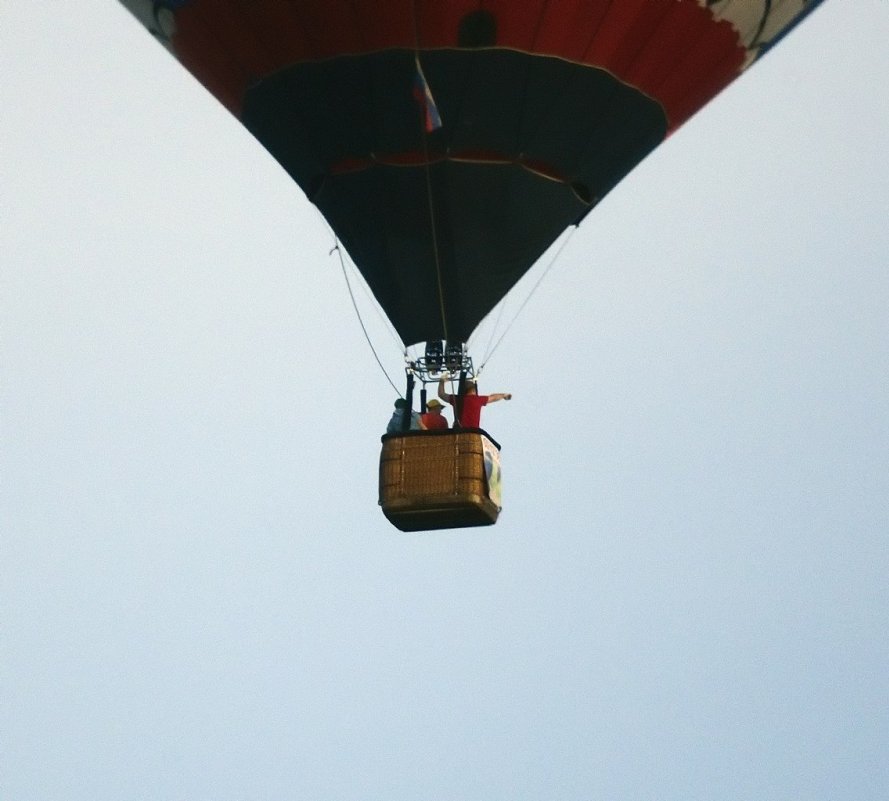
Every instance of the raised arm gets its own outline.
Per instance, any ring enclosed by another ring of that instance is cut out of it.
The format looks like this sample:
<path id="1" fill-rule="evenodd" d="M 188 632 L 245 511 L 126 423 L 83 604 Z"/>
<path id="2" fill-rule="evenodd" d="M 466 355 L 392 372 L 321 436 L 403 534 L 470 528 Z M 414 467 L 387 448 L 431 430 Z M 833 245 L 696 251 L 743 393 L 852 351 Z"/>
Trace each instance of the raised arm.
<path id="1" fill-rule="evenodd" d="M 438 397 L 443 401 L 453 405 L 454 401 L 454 396 L 445 391 L 445 383 L 450 377 L 448 373 L 443 373 L 439 380 L 438 391 Z"/>
<path id="2" fill-rule="evenodd" d="M 511 393 L 495 393 L 488 396 L 488 403 L 495 402 L 501 400 L 511 400 Z"/>

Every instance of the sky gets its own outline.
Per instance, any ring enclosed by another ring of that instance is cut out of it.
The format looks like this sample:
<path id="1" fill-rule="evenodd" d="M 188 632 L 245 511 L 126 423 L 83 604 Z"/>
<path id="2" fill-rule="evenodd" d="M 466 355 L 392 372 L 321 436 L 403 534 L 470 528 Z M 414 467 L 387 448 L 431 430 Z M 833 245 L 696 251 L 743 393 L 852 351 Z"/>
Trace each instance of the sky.
<path id="1" fill-rule="evenodd" d="M 889 581 L 889 317 L 889 91 L 889 1 L 832 0 L 651 155 L 583 222 L 507 333 L 482 375 L 482 391 L 514 393 L 485 412 L 484 425 L 502 445 L 504 509 L 495 527 L 403 535 L 386 522 L 376 504 L 379 439 L 396 396 L 362 336 L 328 228 L 301 192 L 252 138 L 113 0 L 0 4 L 0 427 L 0 507 L 2 618 L 0 788 L 14 801 L 465 799 L 843 800 L 889 798 Z M 400 389 L 404 357 L 357 284 L 359 305 L 383 364 Z M 546 265 L 545 259 L 516 290 L 500 321 L 504 328 Z"/>

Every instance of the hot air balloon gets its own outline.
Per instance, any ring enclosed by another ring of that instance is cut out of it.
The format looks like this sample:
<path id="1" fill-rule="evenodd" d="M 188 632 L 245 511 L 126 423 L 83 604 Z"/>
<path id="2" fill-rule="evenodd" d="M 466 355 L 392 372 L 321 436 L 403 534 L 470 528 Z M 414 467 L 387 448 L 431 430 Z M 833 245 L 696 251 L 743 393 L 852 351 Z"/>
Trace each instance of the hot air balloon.
<path id="1" fill-rule="evenodd" d="M 811 12 L 823 0 L 120 0 L 200 82 L 222 102 L 288 172 L 331 225 L 405 345 L 427 342 L 425 356 L 408 365 L 409 399 L 414 380 L 435 381 L 447 366 L 471 379 L 474 366 L 463 345 L 480 322 L 565 229 L 578 224 L 614 186 L 652 150 Z M 381 502 L 388 517 L 402 528 L 493 523 L 500 505 L 492 496 L 497 446 L 482 432 L 404 433 L 385 438 L 381 466 Z M 473 463 L 472 476 L 461 484 L 459 464 Z M 413 484 L 387 477 L 415 476 Z M 466 508 L 452 498 L 470 498 Z"/>

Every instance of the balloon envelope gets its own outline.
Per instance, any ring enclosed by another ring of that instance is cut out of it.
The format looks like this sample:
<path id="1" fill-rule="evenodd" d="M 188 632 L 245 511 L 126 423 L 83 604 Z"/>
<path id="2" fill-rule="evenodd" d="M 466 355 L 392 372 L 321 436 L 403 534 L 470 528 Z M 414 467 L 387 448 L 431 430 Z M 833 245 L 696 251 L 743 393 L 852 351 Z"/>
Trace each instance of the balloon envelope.
<path id="1" fill-rule="evenodd" d="M 488 0 L 235 0 L 121 0 L 223 104 L 254 134 L 322 211 L 406 344 L 441 338 L 462 342 L 562 231 L 581 220 L 638 162 L 823 0 Z"/>

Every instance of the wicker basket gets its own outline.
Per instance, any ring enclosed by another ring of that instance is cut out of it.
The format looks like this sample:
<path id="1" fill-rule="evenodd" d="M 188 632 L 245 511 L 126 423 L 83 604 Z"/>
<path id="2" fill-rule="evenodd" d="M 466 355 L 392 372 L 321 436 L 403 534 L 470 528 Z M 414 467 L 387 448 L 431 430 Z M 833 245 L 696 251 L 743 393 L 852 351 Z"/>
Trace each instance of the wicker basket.
<path id="1" fill-rule="evenodd" d="M 431 530 L 495 524 L 500 508 L 489 496 L 485 465 L 485 445 L 483 437 L 499 451 L 499 447 L 480 428 L 472 430 L 412 432 L 384 436 L 380 464 L 379 503 L 390 522 L 403 531 Z"/>

